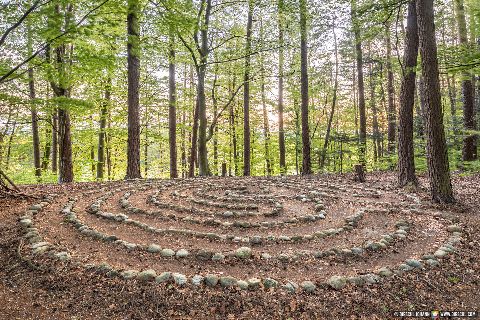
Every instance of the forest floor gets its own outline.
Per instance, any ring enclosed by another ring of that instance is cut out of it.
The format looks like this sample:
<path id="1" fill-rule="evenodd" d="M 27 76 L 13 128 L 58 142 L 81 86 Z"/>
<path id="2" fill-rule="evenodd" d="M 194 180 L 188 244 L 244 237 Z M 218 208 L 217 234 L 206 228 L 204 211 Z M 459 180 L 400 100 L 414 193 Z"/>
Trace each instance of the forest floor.
<path id="1" fill-rule="evenodd" d="M 392 173 L 370 173 L 365 184 L 354 183 L 351 175 L 317 175 L 305 178 L 216 178 L 170 181 L 166 180 L 58 185 L 21 186 L 23 192 L 37 196 L 37 199 L 0 199 L 0 319 L 308 319 L 395 319 L 394 311 L 420 311 L 443 310 L 480 312 L 480 175 L 453 178 L 457 204 L 445 206 L 430 203 L 425 177 L 420 178 L 423 188 L 399 190 L 394 187 L 395 177 Z M 34 214 L 29 231 L 52 246 L 33 255 L 30 242 L 40 243 L 25 235 L 26 230 L 17 220 L 45 194 L 54 194 L 50 204 Z M 166 271 L 185 274 L 188 283 L 127 280 L 115 271 L 152 269 L 157 276 Z M 225 284 L 213 286 L 191 284 L 195 276 L 209 274 L 245 279 L 258 278 L 263 281 L 256 290 Z M 303 286 L 292 293 L 281 286 L 290 281 L 299 284 L 308 279 L 314 287 Z M 431 256 L 439 248 L 454 243 L 454 251 L 444 256 Z M 349 281 L 335 290 L 329 281 L 335 274 Z M 64 209 L 70 205 L 75 214 L 76 223 L 66 222 Z M 404 272 L 400 270 L 410 258 L 421 264 Z M 151 244 L 173 249 L 173 258 L 167 250 L 153 254 Z M 395 272 L 392 276 L 376 277 L 381 266 Z M 373 275 L 372 283 L 352 283 L 356 279 Z M 68 252 L 69 259 L 54 259 L 54 252 Z M 239 247 L 251 247 L 247 257 L 240 258 Z M 113 236 L 113 240 L 99 240 L 98 234 Z M 264 281 L 269 278 L 279 280 L 273 285 Z M 102 270 L 106 263 L 114 269 Z M 380 249 L 372 245 L 382 243 Z M 451 242 L 456 237 L 461 241 Z"/>

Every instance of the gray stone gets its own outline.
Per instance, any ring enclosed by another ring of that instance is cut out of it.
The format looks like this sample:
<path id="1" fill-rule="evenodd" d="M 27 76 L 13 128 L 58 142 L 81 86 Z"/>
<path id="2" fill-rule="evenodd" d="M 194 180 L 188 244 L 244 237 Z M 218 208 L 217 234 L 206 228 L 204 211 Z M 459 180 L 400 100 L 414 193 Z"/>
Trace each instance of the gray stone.
<path id="1" fill-rule="evenodd" d="M 215 261 L 223 261 L 225 259 L 225 255 L 224 255 L 221 253 L 216 253 L 212 256 L 212 260 Z"/>
<path id="2" fill-rule="evenodd" d="M 263 242 L 263 238 L 259 236 L 252 236 L 250 239 L 250 243 L 253 245 L 261 244 Z"/>
<path id="3" fill-rule="evenodd" d="M 417 268 L 422 268 L 423 266 L 421 262 L 417 260 L 413 259 L 407 259 L 406 262 L 406 264 L 412 267 Z"/>
<path id="4" fill-rule="evenodd" d="M 168 282 L 172 279 L 172 275 L 171 272 L 163 272 L 155 278 L 155 280 L 157 283 L 161 283 Z"/>
<path id="5" fill-rule="evenodd" d="M 287 236 L 283 235 L 282 235 L 277 238 L 281 241 L 291 241 L 291 238 Z"/>
<path id="6" fill-rule="evenodd" d="M 431 266 L 434 267 L 439 265 L 439 261 L 435 259 L 430 259 L 426 260 L 426 263 Z"/>
<path id="7" fill-rule="evenodd" d="M 50 244 L 47 242 L 39 242 L 34 244 L 30 247 L 33 249 L 36 249 L 44 246 L 48 246 Z"/>
<path id="8" fill-rule="evenodd" d="M 260 286 L 261 280 L 256 278 L 252 278 L 247 280 L 249 287 L 253 288 L 254 289 L 258 288 Z"/>
<path id="9" fill-rule="evenodd" d="M 381 282 L 381 278 L 377 275 L 373 274 L 365 274 L 360 277 L 364 279 L 366 284 L 374 284 L 380 282 Z"/>
<path id="10" fill-rule="evenodd" d="M 132 250 L 136 248 L 137 246 L 137 245 L 133 243 L 129 243 L 127 242 L 123 244 L 128 250 Z"/>
<path id="11" fill-rule="evenodd" d="M 365 245 L 365 249 L 371 250 L 374 251 L 378 250 L 382 247 L 378 244 L 380 243 L 374 242 L 370 242 Z"/>
<path id="12" fill-rule="evenodd" d="M 147 247 L 147 251 L 153 253 L 157 253 L 161 251 L 161 247 L 155 244 L 151 244 Z"/>
<path id="13" fill-rule="evenodd" d="M 228 276 L 224 277 L 221 277 L 219 280 L 221 286 L 224 287 L 229 287 L 234 286 L 237 282 L 237 280 L 235 278 Z"/>
<path id="14" fill-rule="evenodd" d="M 262 253 L 261 256 L 262 259 L 267 260 L 272 258 L 272 256 L 270 254 L 266 253 Z"/>
<path id="15" fill-rule="evenodd" d="M 156 273 L 154 270 L 150 269 L 149 269 L 138 273 L 137 276 L 136 276 L 138 280 L 145 281 L 149 281 L 155 279 L 156 275 Z"/>
<path id="16" fill-rule="evenodd" d="M 36 254 L 40 254 L 46 252 L 49 248 L 49 246 L 40 246 L 42 247 L 38 247 L 34 249 L 33 248 L 33 253 Z"/>
<path id="17" fill-rule="evenodd" d="M 173 273 L 172 276 L 175 283 L 176 284 L 180 286 L 181 286 L 187 283 L 187 277 L 185 275 L 178 273 Z"/>
<path id="18" fill-rule="evenodd" d="M 347 281 L 345 277 L 339 276 L 332 276 L 327 282 L 331 287 L 337 290 L 339 290 L 343 289 L 346 285 Z"/>
<path id="19" fill-rule="evenodd" d="M 430 254 L 428 254 L 423 256 L 422 255 L 422 260 L 426 260 L 435 259 L 434 255 Z"/>
<path id="20" fill-rule="evenodd" d="M 227 211 L 223 213 L 223 216 L 229 218 L 229 217 L 233 217 L 234 215 L 234 213 L 230 211 Z"/>
<path id="21" fill-rule="evenodd" d="M 414 268 L 406 264 L 401 264 L 398 266 L 398 270 L 405 271 L 410 271 L 414 269 Z"/>
<path id="22" fill-rule="evenodd" d="M 164 257 L 171 257 L 175 255 L 175 251 L 171 249 L 165 248 L 161 250 L 161 256 Z"/>
<path id="23" fill-rule="evenodd" d="M 454 251 L 451 247 L 447 247 L 446 245 L 443 246 L 438 249 L 444 251 L 446 251 L 444 252 L 450 253 Z"/>
<path id="24" fill-rule="evenodd" d="M 70 259 L 70 256 L 68 252 L 58 252 L 54 254 L 54 257 L 60 260 L 61 261 L 65 261 Z"/>
<path id="25" fill-rule="evenodd" d="M 30 219 L 23 219 L 19 221 L 20 224 L 25 227 L 30 227 L 32 224 L 32 220 Z"/>
<path id="26" fill-rule="evenodd" d="M 251 248 L 247 247 L 239 247 L 235 252 L 235 256 L 238 258 L 243 259 L 247 259 L 251 257 L 252 252 Z"/>
<path id="27" fill-rule="evenodd" d="M 136 277 L 138 273 L 138 271 L 134 270 L 127 270 L 120 273 L 121 277 L 128 280 L 128 279 L 132 279 Z"/>
<path id="28" fill-rule="evenodd" d="M 35 205 L 30 206 L 29 210 L 36 211 L 41 211 L 42 209 L 42 205 L 38 204 L 33 204 Z"/>
<path id="29" fill-rule="evenodd" d="M 276 280 L 269 278 L 267 278 L 263 280 L 263 284 L 266 289 L 274 288 L 278 286 L 278 282 Z"/>
<path id="30" fill-rule="evenodd" d="M 243 290 L 244 290 L 248 289 L 249 285 L 248 282 L 247 282 L 243 280 L 238 280 L 237 283 L 238 287 Z"/>
<path id="31" fill-rule="evenodd" d="M 379 269 L 378 268 L 377 272 L 380 276 L 385 277 L 389 277 L 393 275 L 393 272 L 389 269 L 387 267 L 383 267 Z"/>
<path id="32" fill-rule="evenodd" d="M 291 293 L 295 293 L 298 288 L 298 285 L 294 282 L 289 281 L 288 283 L 282 286 L 282 288 Z"/>
<path id="33" fill-rule="evenodd" d="M 457 225 L 451 225 L 447 227 L 447 231 L 452 232 L 450 233 L 457 232 L 461 232 L 463 231 L 461 227 Z"/>
<path id="34" fill-rule="evenodd" d="M 444 251 L 439 249 L 440 250 L 435 251 L 434 256 L 438 258 L 442 258 L 446 256 L 447 254 L 448 253 Z"/>
<path id="35" fill-rule="evenodd" d="M 348 283 L 350 283 L 356 286 L 363 286 L 365 284 L 365 280 L 361 277 L 350 277 L 347 279 Z"/>
<path id="36" fill-rule="evenodd" d="M 189 254 L 189 252 L 188 251 L 184 249 L 181 249 L 177 251 L 176 256 L 176 257 L 180 258 L 184 258 L 188 256 Z"/>
<path id="37" fill-rule="evenodd" d="M 200 275 L 195 275 L 191 280 L 192 284 L 196 286 L 200 286 L 203 283 L 204 277 Z"/>
<path id="38" fill-rule="evenodd" d="M 211 259 L 213 255 L 213 253 L 209 251 L 203 250 L 199 250 L 196 254 L 196 258 L 203 261 L 206 261 Z"/>
<path id="39" fill-rule="evenodd" d="M 354 247 L 350 249 L 353 254 L 357 255 L 361 255 L 363 253 L 363 249 L 358 247 Z"/>
<path id="40" fill-rule="evenodd" d="M 289 261 L 290 257 L 290 255 L 285 253 L 282 253 L 278 255 L 278 258 L 279 260 L 284 262 Z"/>
<path id="41" fill-rule="evenodd" d="M 305 292 L 311 293 L 315 291 L 316 287 L 316 286 L 313 282 L 309 281 L 303 281 L 300 285 Z"/>
<path id="42" fill-rule="evenodd" d="M 217 285 L 219 281 L 219 278 L 215 275 L 207 275 L 205 278 L 205 282 L 208 286 L 213 287 Z"/>

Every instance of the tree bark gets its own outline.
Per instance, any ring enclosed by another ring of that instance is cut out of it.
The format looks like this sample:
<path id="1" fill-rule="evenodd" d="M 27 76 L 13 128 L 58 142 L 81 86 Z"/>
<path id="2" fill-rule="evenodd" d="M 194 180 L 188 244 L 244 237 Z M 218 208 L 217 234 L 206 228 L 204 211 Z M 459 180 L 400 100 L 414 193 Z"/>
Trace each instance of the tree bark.
<path id="1" fill-rule="evenodd" d="M 38 120 L 37 109 L 35 104 L 36 94 L 35 90 L 34 73 L 33 68 L 30 64 L 28 69 L 29 91 L 29 97 L 31 101 L 31 110 L 32 132 L 33 151 L 34 161 L 35 176 L 40 179 L 42 171 L 41 165 L 40 146 L 40 142 L 38 126 Z M 32 47 L 32 34 L 31 25 L 30 21 L 27 21 L 27 47 L 28 55 L 31 55 L 33 50 Z"/>
<path id="2" fill-rule="evenodd" d="M 197 69 L 198 81 L 197 87 L 198 103 L 199 130 L 198 139 L 198 154 L 199 172 L 200 176 L 205 176 L 209 175 L 208 160 L 207 137 L 206 95 L 205 90 L 205 81 L 209 50 L 208 41 L 208 29 L 210 21 L 210 17 L 212 8 L 211 0 L 203 0 L 201 5 L 205 7 L 204 23 L 200 31 L 201 36 L 200 55 L 201 55 L 200 64 Z"/>
<path id="3" fill-rule="evenodd" d="M 53 111 L 52 120 L 52 171 L 53 173 L 57 173 L 58 169 L 58 110 L 56 107 Z"/>
<path id="4" fill-rule="evenodd" d="M 398 137 L 398 184 L 402 187 L 409 184 L 417 185 L 418 182 L 415 173 L 413 134 L 413 114 L 415 94 L 416 71 L 418 52 L 418 31 L 416 9 L 414 0 L 409 1 L 408 10 L 405 45 L 403 63 L 404 68 L 400 94 L 399 126 Z"/>
<path id="5" fill-rule="evenodd" d="M 463 119 L 465 132 L 466 131 L 476 130 L 476 118 L 474 104 L 474 94 L 472 80 L 472 74 L 468 71 L 464 71 L 462 74 L 462 85 Z M 463 0 L 454 0 L 458 30 L 458 38 L 461 46 L 468 46 L 468 41 L 466 21 Z M 464 140 L 462 154 L 463 161 L 473 161 L 477 159 L 477 143 L 476 135 L 471 133 L 466 132 L 464 135 Z"/>
<path id="6" fill-rule="evenodd" d="M 362 43 L 360 31 L 360 27 L 358 19 L 356 16 L 357 12 L 356 0 L 351 0 L 351 14 L 352 18 L 356 57 L 357 73 L 358 95 L 359 123 L 360 127 L 359 134 L 359 159 L 361 164 L 366 165 L 366 117 L 365 94 L 364 82 L 363 67 L 363 58 Z"/>
<path id="7" fill-rule="evenodd" d="M 100 113 L 100 128 L 98 136 L 97 165 L 97 180 L 101 181 L 104 179 L 105 157 L 105 145 L 106 129 L 106 125 L 108 114 L 108 109 L 110 104 L 111 96 L 111 79 L 109 78 L 105 89 L 104 100 L 102 103 Z"/>
<path id="8" fill-rule="evenodd" d="M 177 162 L 176 131 L 176 106 L 177 102 L 176 95 L 175 58 L 175 35 L 173 29 L 170 32 L 169 55 L 169 139 L 170 161 L 170 178 L 178 178 Z"/>
<path id="9" fill-rule="evenodd" d="M 250 119 L 249 115 L 250 109 L 250 69 L 251 59 L 250 55 L 251 51 L 252 31 L 253 23 L 253 0 L 248 0 L 248 13 L 246 35 L 245 60 L 244 81 L 244 96 L 243 105 L 244 117 L 243 121 L 244 133 L 244 145 L 243 147 L 244 159 L 243 176 L 251 176 L 251 154 L 250 131 Z"/>
<path id="10" fill-rule="evenodd" d="M 55 166 L 55 170 L 56 172 L 57 161 L 56 148 L 58 143 L 58 179 L 59 183 L 68 183 L 73 182 L 73 165 L 72 156 L 71 133 L 70 115 L 68 110 L 63 107 L 59 107 L 57 113 L 57 120 L 54 124 L 54 130 L 58 131 L 54 138 L 54 161 L 52 167 Z M 50 82 L 52 89 L 57 97 L 69 97 L 71 88 L 69 88 L 67 65 L 66 59 L 67 55 L 67 48 L 65 43 L 62 43 L 55 48 L 56 56 L 57 84 L 52 78 Z M 65 28 L 68 29 L 73 9 L 73 7 L 70 3 L 65 6 L 64 20 L 65 18 Z M 56 14 L 60 17 L 60 6 L 56 4 Z M 51 51 L 47 50 L 47 60 L 50 61 L 49 53 Z"/>
<path id="11" fill-rule="evenodd" d="M 139 0 L 128 0 L 127 32 L 128 34 L 127 55 L 128 71 L 128 129 L 127 152 L 127 168 L 126 179 L 136 179 L 141 178 L 140 165 L 140 119 L 139 92 L 140 62 L 139 55 L 140 47 L 139 38 L 140 28 L 139 21 L 140 7 Z"/>
<path id="12" fill-rule="evenodd" d="M 422 72 L 425 88 L 426 112 L 427 154 L 428 170 L 430 181 L 430 187 L 432 199 L 437 202 L 450 203 L 454 202 L 453 190 L 452 189 L 444 130 L 439 79 L 439 75 L 434 20 L 433 0 L 423 0 L 416 3 L 417 16 L 418 20 L 419 48 L 422 60 Z"/>
<path id="13" fill-rule="evenodd" d="M 336 17 L 333 18 L 332 25 L 332 31 L 334 38 L 334 44 L 335 66 L 335 70 L 334 83 L 332 103 L 326 130 L 324 143 L 320 159 L 320 168 L 322 169 L 324 168 L 327 150 L 330 138 L 331 129 L 336 107 L 338 84 L 339 63 L 338 54 L 338 49 L 336 33 L 335 28 L 335 23 Z"/>
<path id="14" fill-rule="evenodd" d="M 284 120 L 284 62 L 285 58 L 284 47 L 284 0 L 278 0 L 278 14 L 279 44 L 279 59 L 278 66 L 279 70 L 278 87 L 278 115 L 279 137 L 279 159 L 280 171 L 281 175 L 286 174 L 286 156 L 285 143 Z"/>
<path id="15" fill-rule="evenodd" d="M 391 45 L 390 26 L 389 22 L 386 27 L 386 43 L 387 51 L 386 57 L 387 81 L 388 103 L 388 111 L 387 115 L 388 125 L 388 150 L 389 154 L 395 154 L 396 138 L 396 120 L 397 122 L 396 115 L 395 97 L 394 82 L 394 75 L 392 67 L 391 58 Z"/>
<path id="16" fill-rule="evenodd" d="M 308 38 L 307 25 L 307 14 L 308 16 L 306 0 L 300 0 L 300 21 L 301 43 L 301 113 L 302 135 L 302 153 L 303 157 L 302 164 L 302 174 L 307 175 L 312 173 L 311 162 L 311 154 L 310 137 L 308 109 L 309 103 L 308 63 L 308 46 L 307 42 Z"/>

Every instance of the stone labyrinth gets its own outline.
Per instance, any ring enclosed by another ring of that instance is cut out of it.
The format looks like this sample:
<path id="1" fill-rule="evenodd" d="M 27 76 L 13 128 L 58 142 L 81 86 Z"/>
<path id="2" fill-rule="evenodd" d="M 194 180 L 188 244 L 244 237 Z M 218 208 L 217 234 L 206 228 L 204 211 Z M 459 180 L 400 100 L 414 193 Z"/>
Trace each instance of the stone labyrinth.
<path id="1" fill-rule="evenodd" d="M 320 288 L 331 287 L 339 291 L 346 286 L 373 285 L 393 277 L 400 277 L 406 272 L 420 272 L 428 268 L 439 268 L 444 257 L 459 249 L 462 235 L 461 227 L 452 223 L 451 213 L 437 211 L 427 202 L 422 202 L 417 196 L 387 187 L 376 187 L 372 184 L 356 184 L 345 178 L 313 177 L 307 178 L 223 178 L 116 182 L 97 185 L 78 185 L 75 192 L 48 195 L 40 202 L 29 207 L 19 221 L 23 228 L 33 256 L 43 255 L 63 261 L 70 260 L 109 277 L 118 277 L 128 281 L 149 281 L 153 285 L 171 285 L 191 287 L 234 288 L 241 290 L 281 290 L 313 293 Z"/>

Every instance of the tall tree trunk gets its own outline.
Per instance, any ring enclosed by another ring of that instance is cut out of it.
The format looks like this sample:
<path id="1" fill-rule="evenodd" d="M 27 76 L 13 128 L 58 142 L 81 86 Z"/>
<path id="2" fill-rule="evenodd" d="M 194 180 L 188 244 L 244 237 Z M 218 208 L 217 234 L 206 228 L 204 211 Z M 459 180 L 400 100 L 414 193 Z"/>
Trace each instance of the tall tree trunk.
<path id="1" fill-rule="evenodd" d="M 294 103 L 293 101 L 294 106 L 295 118 L 295 162 L 296 174 L 298 175 L 300 172 L 300 165 L 299 161 L 300 153 L 300 144 L 301 146 L 300 140 L 301 136 L 300 135 L 300 128 L 301 124 L 300 117 L 300 109 L 298 105 L 298 102 L 296 98 L 294 98 Z"/>
<path id="2" fill-rule="evenodd" d="M 170 32 L 169 55 L 169 139 L 170 161 L 170 178 L 178 178 L 177 162 L 176 131 L 176 103 L 176 88 L 175 65 L 175 36 L 173 28 Z"/>
<path id="3" fill-rule="evenodd" d="M 278 115 L 279 137 L 279 154 L 280 174 L 286 174 L 286 156 L 285 143 L 284 120 L 284 62 L 285 58 L 284 49 L 284 0 L 278 0 L 278 18 L 279 40 L 278 38 L 279 46 L 279 59 L 278 66 L 279 70 L 278 87 Z"/>
<path id="4" fill-rule="evenodd" d="M 270 157 L 270 134 L 268 114 L 267 108 L 266 93 L 264 79 L 261 81 L 263 82 L 261 86 L 262 94 L 262 100 L 263 122 L 263 129 L 264 141 L 265 155 L 266 175 L 270 176 L 271 174 L 272 176 L 272 165 Z"/>
<path id="5" fill-rule="evenodd" d="M 301 43 L 301 113 L 302 135 L 302 153 L 303 157 L 302 164 L 302 174 L 307 175 L 312 173 L 311 164 L 311 154 L 309 122 L 308 110 L 309 102 L 308 63 L 308 53 L 307 34 L 308 36 L 307 27 L 307 14 L 308 16 L 306 0 L 300 0 L 300 21 Z"/>
<path id="6" fill-rule="evenodd" d="M 57 173 L 58 169 L 58 109 L 54 108 L 52 116 L 52 171 L 53 173 Z"/>
<path id="7" fill-rule="evenodd" d="M 335 15 L 332 24 L 332 31 L 334 38 L 334 44 L 335 66 L 335 70 L 334 83 L 332 103 L 326 130 L 324 143 L 320 159 L 320 168 L 322 169 L 324 168 L 326 155 L 329 142 L 332 124 L 335 113 L 337 97 L 338 85 L 339 62 L 338 55 L 337 36 L 336 38 L 335 23 L 336 18 Z"/>
<path id="8" fill-rule="evenodd" d="M 465 71 L 462 74 L 462 93 L 463 107 L 464 127 L 465 131 L 476 130 L 476 123 L 474 103 L 474 97 L 472 80 L 472 76 L 471 72 Z M 457 26 L 458 26 L 458 36 L 460 45 L 464 46 L 468 46 L 467 30 L 463 0 L 454 0 L 455 6 Z M 471 133 L 466 132 L 464 135 L 464 141 L 462 153 L 462 157 L 464 161 L 473 161 L 477 159 L 477 148 L 476 135 Z"/>
<path id="9" fill-rule="evenodd" d="M 111 141 L 112 137 L 110 132 L 111 126 L 111 113 L 108 113 L 107 127 L 107 131 L 105 134 L 106 155 L 106 159 L 107 171 L 108 180 L 112 180 L 113 169 L 112 158 L 112 145 Z"/>
<path id="10" fill-rule="evenodd" d="M 72 153 L 71 132 L 70 115 L 68 110 L 61 107 L 58 110 L 58 147 L 59 157 L 58 162 L 59 172 L 58 179 L 59 183 L 68 183 L 73 182 L 73 166 Z M 67 61 L 66 61 L 68 53 L 66 43 L 59 45 L 56 49 L 56 53 L 58 76 L 58 85 L 53 82 L 53 89 L 57 97 L 70 97 L 70 90 L 68 80 Z M 73 8 L 72 4 L 67 4 L 65 12 L 65 28 L 68 29 Z M 58 15 L 60 9 L 58 4 L 56 8 Z"/>
<path id="11" fill-rule="evenodd" d="M 386 26 L 386 44 L 387 50 L 386 55 L 387 81 L 388 103 L 388 111 L 387 115 L 388 125 L 388 154 L 395 154 L 396 136 L 396 108 L 394 99 L 395 95 L 394 84 L 394 75 L 392 67 L 391 58 L 391 45 L 390 26 L 389 22 Z"/>
<path id="12" fill-rule="evenodd" d="M 29 65 L 28 73 L 29 85 L 29 97 L 31 101 L 31 109 L 32 131 L 33 152 L 34 160 L 35 176 L 40 179 L 42 171 L 41 165 L 40 146 L 40 142 L 38 124 L 38 120 L 37 109 L 35 103 L 36 96 L 35 87 L 33 66 Z M 31 25 L 30 21 L 27 21 L 27 48 L 29 57 L 33 53 L 32 46 L 32 34 Z"/>
<path id="13" fill-rule="evenodd" d="M 197 88 L 198 102 L 199 132 L 198 137 L 198 154 L 199 172 L 200 176 L 206 176 L 209 174 L 208 161 L 207 138 L 206 94 L 205 93 L 205 81 L 209 50 L 208 41 L 208 29 L 210 21 L 210 17 L 212 8 L 211 0 L 205 0 L 201 2 L 203 7 L 205 4 L 205 10 L 204 23 L 201 29 L 201 39 L 200 56 L 201 54 L 200 64 L 197 69 L 198 81 Z"/>
<path id="14" fill-rule="evenodd" d="M 47 171 L 50 160 L 51 147 L 52 139 L 52 130 L 50 126 L 46 126 L 45 133 L 45 140 L 44 151 L 42 161 L 42 170 Z M 51 116 L 50 119 L 52 119 Z"/>
<path id="15" fill-rule="evenodd" d="M 212 138 L 213 136 L 213 156 L 214 160 L 213 171 L 213 175 L 218 175 L 218 125 L 215 125 L 215 129 L 214 127 Z M 216 95 L 216 89 L 218 77 L 218 63 L 215 68 L 215 72 L 214 79 L 212 87 L 212 95 L 213 109 L 213 113 L 215 117 L 217 116 L 218 108 L 218 103 Z"/>
<path id="16" fill-rule="evenodd" d="M 425 87 L 426 113 L 427 149 L 428 172 L 429 172 L 431 194 L 433 201 L 449 203 L 454 202 L 454 199 L 449 169 L 448 157 L 445 138 L 441 102 L 437 53 L 437 48 L 435 34 L 433 0 L 423 0 L 416 3 L 418 21 L 419 45 L 419 49 L 422 60 L 422 71 Z"/>
<path id="17" fill-rule="evenodd" d="M 254 5 L 253 0 L 248 0 L 248 13 L 246 35 L 245 60 L 244 81 L 244 97 L 243 104 L 244 118 L 243 122 L 244 132 L 244 150 L 243 154 L 244 158 L 243 175 L 246 176 L 251 176 L 251 154 L 250 131 L 250 119 L 249 115 L 250 109 L 250 70 L 251 56 L 250 58 L 251 50 L 252 33 L 253 21 L 253 15 Z"/>
<path id="18" fill-rule="evenodd" d="M 415 0 L 411 0 L 408 6 L 407 27 L 403 63 L 404 67 L 400 95 L 399 125 L 398 138 L 398 184 L 402 187 L 408 184 L 417 185 L 417 179 L 415 173 L 413 135 L 413 111 L 415 95 L 415 83 L 418 52 L 418 30 Z"/>
<path id="19" fill-rule="evenodd" d="M 181 119 L 182 124 L 181 129 L 181 135 L 182 139 L 181 144 L 181 152 L 182 174 L 182 178 L 186 178 L 187 174 L 187 160 L 186 141 L 187 137 L 186 133 L 186 129 L 185 129 L 187 124 L 186 121 L 186 106 L 188 102 L 187 83 L 187 64 L 185 64 L 184 71 L 183 94 L 182 121 Z M 192 88 L 191 86 L 190 89 Z"/>
<path id="20" fill-rule="evenodd" d="M 140 41 L 139 37 L 140 29 L 139 21 L 140 7 L 139 0 L 128 0 L 127 32 L 128 32 L 127 56 L 128 70 L 128 117 L 127 164 L 127 168 L 126 179 L 136 179 L 141 178 L 140 165 L 140 122 L 139 89 L 140 67 L 139 50 L 140 52 Z"/>
<path id="21" fill-rule="evenodd" d="M 71 131 L 70 116 L 68 111 L 62 108 L 59 108 L 58 113 L 59 142 L 59 183 L 66 183 L 73 182 L 73 169 L 72 152 L 71 135 Z"/>
<path id="22" fill-rule="evenodd" d="M 193 107 L 192 124 L 192 130 L 190 134 L 190 152 L 188 162 L 189 167 L 188 168 L 188 177 L 194 177 L 195 173 L 195 164 L 197 160 L 197 145 L 198 139 L 197 141 L 198 133 L 198 95 L 195 99 L 194 81 L 193 76 L 193 67 L 190 71 L 190 87 L 191 91 L 190 93 L 191 99 L 191 103 Z"/>
<path id="23" fill-rule="evenodd" d="M 363 60 L 362 43 L 360 31 L 360 27 L 359 22 L 357 16 L 357 11 L 356 0 L 351 0 L 351 12 L 355 44 L 357 72 L 358 94 L 359 122 L 360 122 L 359 143 L 359 159 L 361 164 L 366 165 L 366 118 L 365 95 L 364 81 L 363 68 Z"/>
<path id="24" fill-rule="evenodd" d="M 374 161 L 376 164 L 381 153 L 381 149 L 379 136 L 378 113 L 376 102 L 376 81 L 374 73 L 374 69 L 372 68 L 372 64 L 370 64 L 370 106 L 372 113 L 372 125 L 373 137 L 374 157 Z"/>
<path id="25" fill-rule="evenodd" d="M 101 105 L 100 116 L 100 129 L 98 135 L 97 166 L 97 180 L 101 181 L 104 179 L 105 157 L 105 145 L 106 129 L 106 125 L 108 114 L 108 109 L 110 104 L 111 96 L 111 80 L 112 79 L 108 78 L 105 90 L 104 99 Z"/>

